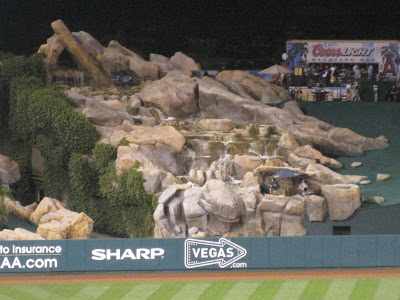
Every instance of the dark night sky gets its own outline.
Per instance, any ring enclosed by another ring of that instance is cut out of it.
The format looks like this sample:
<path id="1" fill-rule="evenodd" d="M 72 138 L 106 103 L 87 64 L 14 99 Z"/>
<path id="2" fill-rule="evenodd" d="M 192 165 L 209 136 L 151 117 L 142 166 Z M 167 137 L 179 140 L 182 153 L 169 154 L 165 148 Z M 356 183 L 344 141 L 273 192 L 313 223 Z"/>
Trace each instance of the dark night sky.
<path id="1" fill-rule="evenodd" d="M 105 46 L 112 38 L 147 58 L 150 52 L 171 56 L 176 51 L 191 53 L 196 52 L 196 44 L 188 42 L 194 39 L 205 39 L 212 42 L 212 49 L 210 55 L 228 57 L 241 56 L 245 59 L 267 57 L 277 60 L 284 51 L 286 39 L 400 39 L 400 5 L 398 1 L 379 1 L 371 2 L 351 1 L 345 6 L 339 6 L 335 0 L 325 4 L 318 4 L 326 1 L 252 1 L 248 0 L 212 1 L 200 0 L 162 1 L 143 1 L 127 0 L 99 1 L 83 0 L 79 1 L 53 0 L 0 0 L 0 51 L 12 52 L 16 54 L 29 54 L 34 52 L 53 34 L 50 23 L 57 19 L 62 19 L 71 31 L 88 31 Z"/>

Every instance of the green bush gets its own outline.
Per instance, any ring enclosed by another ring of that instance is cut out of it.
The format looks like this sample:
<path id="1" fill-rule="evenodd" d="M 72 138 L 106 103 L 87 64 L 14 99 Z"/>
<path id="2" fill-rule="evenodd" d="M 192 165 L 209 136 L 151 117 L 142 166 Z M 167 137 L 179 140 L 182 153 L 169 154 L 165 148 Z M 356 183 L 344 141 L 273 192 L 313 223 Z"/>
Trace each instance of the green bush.
<path id="1" fill-rule="evenodd" d="M 0 90 L 6 93 L 12 80 L 19 76 L 33 76 L 39 78 L 43 78 L 44 74 L 44 60 L 45 56 L 41 53 L 37 53 L 32 55 L 28 57 L 24 56 L 17 56 L 12 54 L 6 53 L 2 53 L 0 56 L 1 65 L 0 66 Z"/>
<path id="2" fill-rule="evenodd" d="M 91 157 L 85 157 L 81 155 L 72 155 L 69 166 L 69 172 L 71 180 L 71 191 L 68 204 L 71 209 L 80 211 L 84 211 L 95 220 L 95 229 L 99 231 L 122 237 L 148 237 L 152 235 L 153 223 L 152 215 L 156 198 L 155 196 L 146 192 L 143 186 L 144 180 L 140 171 L 138 171 L 138 164 L 123 174 L 117 175 L 115 169 L 116 148 L 109 145 L 97 144 Z"/>
<path id="3" fill-rule="evenodd" d="M 99 136 L 95 127 L 85 118 L 76 112 L 68 99 L 60 88 L 53 86 L 46 86 L 36 77 L 16 77 L 10 84 L 10 128 L 12 128 L 14 142 L 24 143 L 28 149 L 35 147 L 39 149 L 44 160 L 44 186 L 46 196 L 54 197 L 61 200 L 69 188 L 68 164 L 72 153 L 87 154 L 91 152 Z"/>
<path id="4" fill-rule="evenodd" d="M 151 236 L 153 225 L 153 220 L 152 216 L 153 210 L 153 205 L 155 196 L 146 192 L 143 186 L 145 181 L 142 176 L 142 174 L 138 169 L 138 163 L 129 170 L 119 175 L 116 175 L 115 166 L 112 162 L 108 167 L 106 173 L 99 178 L 100 195 L 106 199 L 113 211 L 114 217 L 110 223 L 111 229 L 115 234 L 133 237 L 147 237 Z"/>

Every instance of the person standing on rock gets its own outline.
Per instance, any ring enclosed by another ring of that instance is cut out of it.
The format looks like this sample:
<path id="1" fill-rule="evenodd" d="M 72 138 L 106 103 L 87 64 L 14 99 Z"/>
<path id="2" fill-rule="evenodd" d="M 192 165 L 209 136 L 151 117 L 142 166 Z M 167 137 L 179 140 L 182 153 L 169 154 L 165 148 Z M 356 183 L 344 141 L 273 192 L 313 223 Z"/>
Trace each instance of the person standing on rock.
<path id="1" fill-rule="evenodd" d="M 299 191 L 301 196 L 303 197 L 307 196 L 308 189 L 308 185 L 305 182 L 305 180 L 302 180 L 301 184 L 299 186 Z"/>
<path id="2" fill-rule="evenodd" d="M 273 195 L 277 195 L 277 192 L 280 188 L 280 186 L 277 181 L 273 178 L 270 186 L 271 186 L 272 193 Z"/>

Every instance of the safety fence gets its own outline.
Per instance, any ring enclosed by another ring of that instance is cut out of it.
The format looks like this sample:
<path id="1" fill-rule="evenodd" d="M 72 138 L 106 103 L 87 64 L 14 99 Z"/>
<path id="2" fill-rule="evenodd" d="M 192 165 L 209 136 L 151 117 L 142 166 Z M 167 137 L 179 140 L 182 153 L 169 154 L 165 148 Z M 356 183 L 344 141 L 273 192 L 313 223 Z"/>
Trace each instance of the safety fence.
<path id="1" fill-rule="evenodd" d="M 400 235 L 364 235 L 362 236 L 321 236 L 299 237 L 221 238 L 191 239 L 123 239 L 79 240 L 29 241 L 0 241 L 0 273 L 81 272 L 131 272 L 207 270 L 262 270 L 285 269 L 390 267 L 400 267 Z"/>

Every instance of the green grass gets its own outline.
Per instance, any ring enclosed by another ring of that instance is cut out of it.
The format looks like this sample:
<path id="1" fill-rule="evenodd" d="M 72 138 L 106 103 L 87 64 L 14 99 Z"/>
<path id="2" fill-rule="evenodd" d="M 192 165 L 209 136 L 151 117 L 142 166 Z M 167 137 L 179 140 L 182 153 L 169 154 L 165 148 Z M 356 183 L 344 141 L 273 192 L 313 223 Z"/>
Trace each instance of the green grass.
<path id="1" fill-rule="evenodd" d="M 195 282 L 174 282 L 122 283 L 56 284 L 26 285 L 0 285 L 0 299 L 4 300 L 13 299 L 82 299 L 86 300 L 93 299 L 168 299 L 181 300 L 198 299 L 227 299 L 231 300 L 240 299 L 305 299 L 309 300 L 316 299 L 363 299 L 380 299 L 384 300 L 395 299 L 400 299 L 400 278 L 364 278 L 358 279 L 350 278 L 348 279 L 280 280 Z"/>

